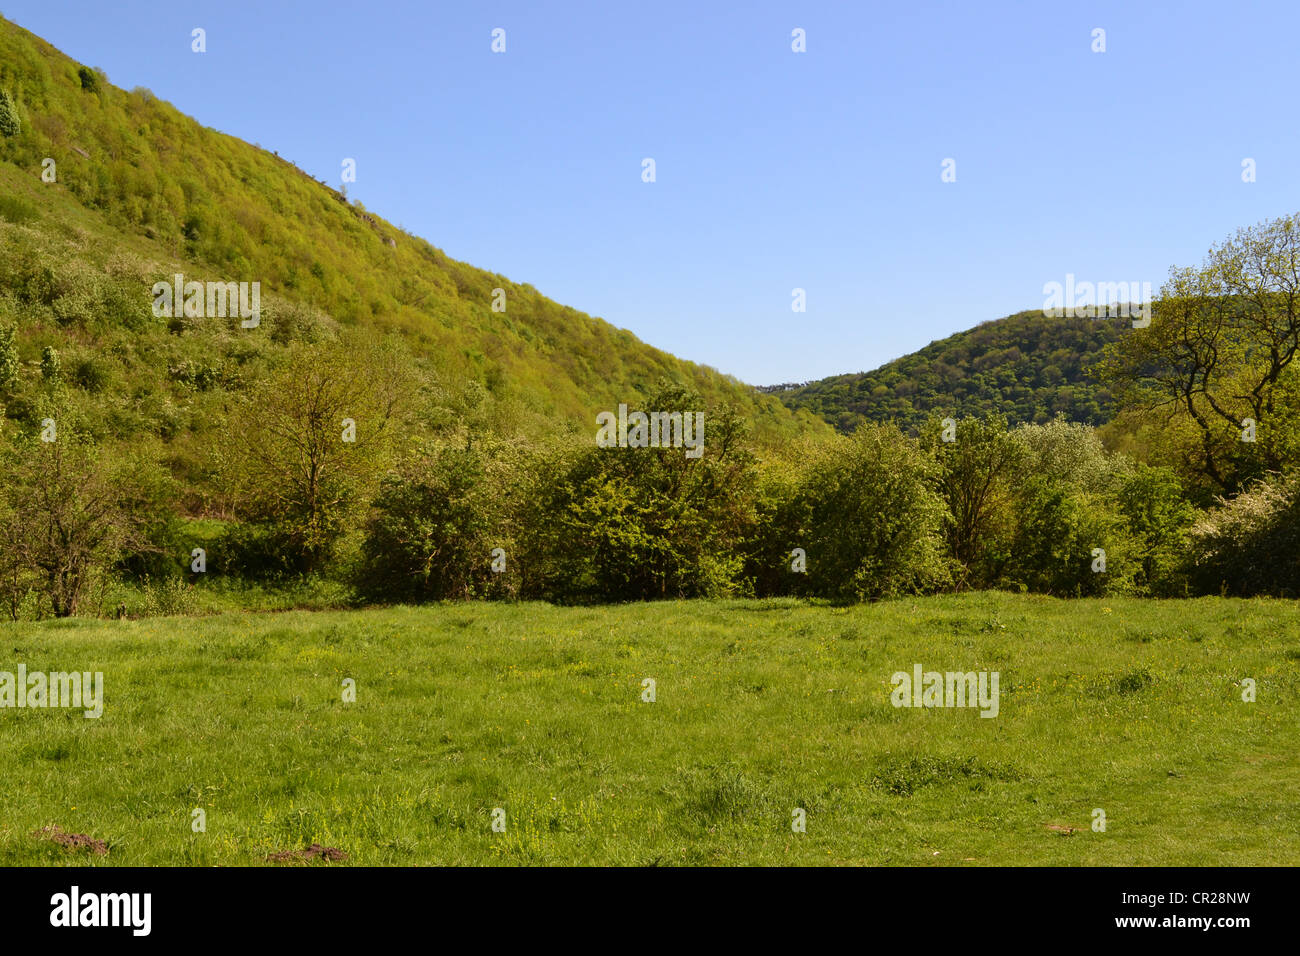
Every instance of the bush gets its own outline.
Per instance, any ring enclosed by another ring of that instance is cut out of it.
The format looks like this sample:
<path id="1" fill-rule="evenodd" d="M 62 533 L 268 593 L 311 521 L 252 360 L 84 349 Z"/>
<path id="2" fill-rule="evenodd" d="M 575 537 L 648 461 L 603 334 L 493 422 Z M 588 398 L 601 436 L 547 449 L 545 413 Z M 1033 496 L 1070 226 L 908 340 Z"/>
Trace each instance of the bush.
<path id="1" fill-rule="evenodd" d="M 719 408 L 705 411 L 707 440 L 701 458 L 687 458 L 683 448 L 584 448 L 551 453 L 531 469 L 531 485 L 520 494 L 523 585 L 528 596 L 567 602 L 612 601 L 718 596 L 734 590 L 743 559 L 742 546 L 753 525 L 751 494 L 755 473 L 753 457 L 742 444 L 742 421 L 731 409 Z M 644 404 L 650 410 L 699 411 L 700 398 L 682 388 L 663 387 Z"/>
<path id="2" fill-rule="evenodd" d="M 501 546 L 501 489 L 489 483 L 484 455 L 474 449 L 433 449 L 399 473 L 385 478 L 373 504 L 374 512 L 368 523 L 356 580 L 358 591 L 366 600 L 407 602 L 472 597 L 486 591 L 493 576 L 490 565 L 492 548 Z"/>
<path id="3" fill-rule="evenodd" d="M 1016 530 L 1004 574 L 1003 584 L 1036 592 L 1064 596 L 1082 596 L 1131 591 L 1133 568 L 1123 522 L 1102 496 L 1073 489 L 1063 482 L 1042 477 L 1028 480 L 1022 492 L 1016 517 Z M 1100 567 L 1098 549 L 1105 552 L 1104 572 Z"/>
<path id="4" fill-rule="evenodd" d="M 10 94 L 4 90 L 0 90 L 0 136 L 9 137 L 17 135 L 21 127 L 17 106 Z"/>
<path id="5" fill-rule="evenodd" d="M 1140 593 L 1162 596 L 1186 594 L 1185 551 L 1187 536 L 1197 512 L 1184 497 L 1181 483 L 1172 469 L 1139 465 L 1124 481 L 1117 495 L 1118 508 L 1126 523 L 1137 550 L 1134 555 L 1139 565 L 1135 574 L 1135 586 Z"/>
<path id="6" fill-rule="evenodd" d="M 168 578 L 157 584 L 146 578 L 143 583 L 140 613 L 146 617 L 187 615 L 194 610 L 193 586 L 180 577 Z"/>
<path id="7" fill-rule="evenodd" d="M 1002 419 L 992 415 L 984 419 L 965 418 L 955 429 L 950 441 L 945 441 L 941 423 L 932 419 L 922 433 L 922 445 L 939 465 L 939 488 L 948 510 L 945 532 L 950 555 L 957 561 L 958 584 L 973 587 L 987 587 L 994 582 L 1006 555 L 1012 528 L 1015 496 L 1031 453 L 1020 432 L 1009 433 Z"/>
<path id="8" fill-rule="evenodd" d="M 952 584 L 951 565 L 945 556 L 942 535 L 945 507 L 935 488 L 938 477 L 935 463 L 893 425 L 862 426 L 849 438 L 836 440 L 810 465 L 797 492 L 793 510 L 801 516 L 801 532 L 795 544 L 807 552 L 806 589 L 812 594 L 842 600 L 885 597 L 944 588 Z"/>
<path id="9" fill-rule="evenodd" d="M 1300 479 L 1293 475 L 1285 478 L 1278 476 L 1259 481 L 1230 501 L 1220 500 L 1220 507 L 1201 517 L 1192 528 L 1190 536 L 1191 572 L 1195 586 L 1204 593 L 1222 593 L 1243 596 L 1262 594 L 1287 597 L 1300 596 Z"/>
<path id="10" fill-rule="evenodd" d="M 16 329 L 12 326 L 0 326 L 0 390 L 6 389 L 12 385 L 16 384 L 21 363 L 20 356 L 15 341 Z"/>
<path id="11" fill-rule="evenodd" d="M 45 346 L 42 350 L 40 367 L 42 376 L 46 381 L 52 384 L 56 384 L 62 379 L 62 370 L 61 361 L 57 350 L 50 346 Z"/>
<path id="12" fill-rule="evenodd" d="M 245 579 L 280 583 L 299 576 L 301 571 L 297 558 L 298 543 L 294 535 L 273 525 L 250 523 L 237 523 L 229 526 L 219 538 L 215 551 L 208 554 L 208 573 L 225 573 Z"/>
<path id="13" fill-rule="evenodd" d="M 124 557 L 148 547 L 148 529 L 157 516 L 145 510 L 135 482 L 140 463 L 77 440 L 71 429 L 61 423 L 58 441 L 48 443 L 27 439 L 10 446 L 0 460 L 0 587 L 13 606 L 33 590 L 46 596 L 56 617 L 76 615 L 94 582 L 103 580 L 113 566 Z"/>

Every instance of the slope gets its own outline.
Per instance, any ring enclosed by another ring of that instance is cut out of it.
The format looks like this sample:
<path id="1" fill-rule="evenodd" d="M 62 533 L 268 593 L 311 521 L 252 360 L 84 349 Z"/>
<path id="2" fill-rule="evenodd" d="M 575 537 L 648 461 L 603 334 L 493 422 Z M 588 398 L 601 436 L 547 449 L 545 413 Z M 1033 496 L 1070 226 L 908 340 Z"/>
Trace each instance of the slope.
<path id="1" fill-rule="evenodd" d="M 524 431 L 594 427 L 595 412 L 643 396 L 663 378 L 693 387 L 708 402 L 735 402 L 765 442 L 825 427 L 811 415 L 792 415 L 777 401 L 711 368 L 680 360 L 599 319 L 549 300 L 531 286 L 454 261 L 423 239 L 403 232 L 271 152 L 204 127 L 142 88 L 127 93 L 18 26 L 0 19 L 0 82 L 18 129 L 0 133 L 0 327 L 16 326 L 24 378 L 31 378 L 38 357 L 47 346 L 61 353 L 75 385 L 94 391 L 109 409 L 97 427 L 123 439 L 137 429 L 167 438 L 202 425 L 195 392 L 239 388 L 258 374 L 257 358 L 295 341 L 351 327 L 399 337 L 427 372 L 427 382 L 452 394 L 477 384 L 507 413 L 497 417 Z M 256 336 L 233 334 L 229 324 L 172 324 L 151 314 L 151 287 L 177 273 L 199 281 L 259 281 L 267 320 Z M 504 291 L 505 312 L 491 310 L 496 288 Z M 22 395 L 7 408 L 11 419 L 23 413 Z"/>
<path id="2" fill-rule="evenodd" d="M 1060 414 L 1070 421 L 1101 425 L 1114 415 L 1113 397 L 1091 372 L 1106 345 L 1116 340 L 1131 323 L 1129 319 L 1047 317 L 1040 311 L 1028 311 L 985 323 L 933 343 L 870 372 L 841 375 L 803 384 L 771 386 L 760 390 L 777 396 L 791 409 L 812 411 L 842 431 L 852 431 L 861 422 L 894 420 L 906 428 L 915 428 L 929 417 L 1003 415 L 1012 424 L 1023 422 L 1043 423 Z"/>

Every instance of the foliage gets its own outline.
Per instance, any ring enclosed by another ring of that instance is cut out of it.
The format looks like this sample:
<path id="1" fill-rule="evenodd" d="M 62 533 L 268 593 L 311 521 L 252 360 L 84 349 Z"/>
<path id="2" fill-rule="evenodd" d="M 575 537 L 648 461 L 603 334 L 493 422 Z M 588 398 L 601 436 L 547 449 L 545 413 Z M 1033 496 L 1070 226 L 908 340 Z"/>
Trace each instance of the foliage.
<path id="1" fill-rule="evenodd" d="M 1070 421 L 1101 425 L 1115 413 L 1111 392 L 1090 373 L 1106 345 L 1121 338 L 1131 320 L 1052 317 L 1029 310 L 948 337 L 871 372 L 835 376 L 810 383 L 770 388 L 790 409 L 811 411 L 846 433 L 864 422 L 896 421 L 902 428 L 918 431 L 930 417 L 983 418 L 992 414 L 1009 424 L 1047 422 L 1060 415 Z"/>
<path id="2" fill-rule="evenodd" d="M 936 467 L 917 445 L 892 425 L 872 425 L 859 428 L 854 435 L 829 444 L 819 458 L 809 463 L 796 493 L 795 511 L 803 519 L 796 541 L 807 551 L 806 589 L 810 594 L 841 600 L 886 597 L 934 589 L 950 583 L 950 568 L 942 553 L 943 501 L 934 489 Z"/>
<path id="3" fill-rule="evenodd" d="M 533 480 L 518 496 L 522 509 L 519 518 L 523 594 L 562 601 L 629 600 L 717 595 L 730 591 L 742 563 L 740 547 L 752 522 L 749 495 L 754 478 L 754 457 L 742 443 L 743 421 L 730 407 L 704 408 L 699 396 L 683 387 L 664 384 L 648 399 L 647 409 L 705 413 L 705 451 L 699 458 L 687 458 L 684 448 L 559 448 L 542 459 L 532 471 Z"/>
<path id="4" fill-rule="evenodd" d="M 281 366 L 244 396 L 232 414 L 229 426 L 230 443 L 222 462 L 239 514 L 249 522 L 266 527 L 289 567 L 302 574 L 322 571 L 333 555 L 336 544 L 369 497 L 386 466 L 394 432 L 400 424 L 404 386 L 399 354 L 358 341 L 294 347 Z"/>
<path id="5" fill-rule="evenodd" d="M 21 129 L 21 125 L 17 107 L 13 99 L 7 91 L 0 89 L 0 136 L 9 137 L 17 135 Z"/>
<path id="6" fill-rule="evenodd" d="M 2 466 L 7 479 L 0 489 L 0 517 L 0 582 L 12 613 L 29 590 L 43 594 L 57 618 L 77 614 L 92 582 L 124 554 L 148 548 L 147 528 L 150 518 L 131 484 L 134 469 L 129 459 L 112 457 L 108 452 L 79 441 L 66 431 L 57 441 L 43 442 L 25 439 L 6 449 Z"/>
<path id="7" fill-rule="evenodd" d="M 982 420 L 968 419 L 958 423 L 947 437 L 941 422 L 932 420 L 922 432 L 922 445 L 939 465 L 939 487 L 947 508 L 945 527 L 948 549 L 959 570 L 959 582 L 972 587 L 986 587 L 996 583 L 999 568 L 1005 561 L 1014 511 L 1014 502 L 1028 455 L 1025 445 L 998 417 L 990 416 Z"/>
<path id="8" fill-rule="evenodd" d="M 367 525 L 357 577 L 360 594 L 368 600 L 407 602 L 478 596 L 488 592 L 494 576 L 510 572 L 509 542 L 503 535 L 505 497 L 499 468 L 481 448 L 435 446 L 425 450 L 400 470 L 385 477 L 373 504 L 373 513 Z M 506 559 L 505 571 L 495 572 L 491 569 L 492 549 L 500 547 Z"/>
<path id="9" fill-rule="evenodd" d="M 1255 483 L 1233 499 L 1221 501 L 1220 506 L 1201 517 L 1191 529 L 1190 546 L 1194 581 L 1202 592 L 1242 595 L 1264 594 L 1294 598 L 1300 595 L 1300 477 L 1274 475 Z"/>
<path id="10" fill-rule="evenodd" d="M 1109 351 L 1102 371 L 1137 418 L 1159 412 L 1167 422 L 1182 426 L 1173 445 L 1182 471 L 1199 485 L 1202 496 L 1214 492 L 1231 494 L 1267 471 L 1281 469 L 1287 440 L 1258 441 L 1252 433 L 1294 433 L 1300 422 L 1285 394 L 1295 357 L 1300 350 L 1300 277 L 1295 269 L 1300 250 L 1300 214 L 1239 230 L 1234 237 L 1212 248 L 1202 266 L 1173 269 L 1156 302 L 1150 326 L 1120 340 Z"/>

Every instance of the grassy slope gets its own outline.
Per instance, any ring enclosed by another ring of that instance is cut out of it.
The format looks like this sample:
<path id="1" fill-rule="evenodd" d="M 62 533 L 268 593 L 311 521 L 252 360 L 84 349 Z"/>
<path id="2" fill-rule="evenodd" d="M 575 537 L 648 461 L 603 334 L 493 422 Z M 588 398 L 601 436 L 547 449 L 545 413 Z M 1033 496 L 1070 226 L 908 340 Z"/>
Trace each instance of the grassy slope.
<path id="1" fill-rule="evenodd" d="M 870 372 L 841 375 L 774 391 L 791 409 L 810 410 L 841 430 L 850 431 L 863 421 L 896 421 L 905 428 L 915 428 L 931 417 L 981 416 L 990 412 L 1005 416 L 1013 426 L 1022 422 L 1043 423 L 1060 414 L 1070 420 L 1099 426 L 1114 415 L 1113 397 L 1091 372 L 1104 347 L 1131 326 L 1130 319 L 1050 318 L 1031 310 L 982 324 L 938 341 Z"/>
<path id="2" fill-rule="evenodd" d="M 671 603 L 591 609 L 489 604 L 342 613 L 246 614 L 119 623 L 78 621 L 0 627 L 9 667 L 102 669 L 107 683 L 107 710 L 99 721 L 57 711 L 0 711 L 0 865 L 55 863 L 75 858 L 30 834 L 48 823 L 108 840 L 108 864 L 256 864 L 270 852 L 316 841 L 347 850 L 353 863 L 1208 864 L 1300 864 L 1300 626 L 1293 601 L 1070 601 L 985 593 L 836 609 L 789 602 Z M 975 711 L 894 709 L 888 702 L 889 675 L 919 662 L 929 669 L 999 669 L 1003 688 L 1000 718 L 982 720 Z M 1258 702 L 1242 703 L 1236 681 L 1258 680 Z M 808 810 L 807 833 L 790 833 L 791 808 Z M 192 808 L 208 809 L 207 834 L 190 832 Z M 507 832 L 490 831 L 491 808 L 507 809 Z M 357 704 L 339 701 L 344 677 L 357 680 Z M 641 680 L 656 678 L 658 702 L 641 703 Z M 1105 834 L 1089 830 L 1097 807 L 1109 815 Z M 1048 824 L 1080 828 L 1064 836 Z"/>
<path id="3" fill-rule="evenodd" d="M 768 439 L 823 428 L 812 416 L 793 417 L 780 403 L 710 368 L 678 359 L 637 340 L 631 333 L 547 299 L 533 288 L 458 262 L 355 205 L 271 152 L 208 129 L 141 89 L 128 93 L 102 81 L 98 92 L 84 91 L 76 63 L 37 37 L 0 18 L 0 86 L 15 96 L 23 124 L 19 136 L 0 140 L 0 199 L 16 200 L 36 215 L 0 216 L 0 324 L 18 323 L 25 359 L 34 361 L 43 345 L 112 357 L 117 370 L 130 370 L 111 383 L 105 400 L 187 403 L 189 396 L 167 376 L 166 360 L 193 357 L 242 364 L 249 339 L 220 328 L 188 330 L 183 344 L 149 313 L 151 283 L 178 271 L 195 280 L 259 280 L 273 313 L 294 307 L 323 315 L 323 322 L 399 331 L 442 381 L 475 380 L 529 408 L 535 429 L 570 420 L 588 428 L 597 411 L 646 393 L 664 376 L 694 385 L 708 401 L 737 401 Z M 103 291 L 112 286 L 116 307 L 138 318 L 126 334 L 120 320 L 104 323 Z M 58 182 L 49 185 L 39 179 L 45 156 L 57 160 Z M 507 290 L 506 313 L 490 311 L 493 288 Z M 158 433 L 171 428 L 161 410 L 144 423 Z M 50 282 L 31 278 L 48 267 Z M 262 337 L 278 328 L 273 316 Z"/>

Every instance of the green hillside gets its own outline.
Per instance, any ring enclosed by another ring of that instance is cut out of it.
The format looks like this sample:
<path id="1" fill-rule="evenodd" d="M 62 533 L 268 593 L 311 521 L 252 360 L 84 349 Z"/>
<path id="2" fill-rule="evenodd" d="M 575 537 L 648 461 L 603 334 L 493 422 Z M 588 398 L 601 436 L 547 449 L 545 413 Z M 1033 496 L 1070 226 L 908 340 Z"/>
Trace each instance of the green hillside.
<path id="1" fill-rule="evenodd" d="M 1097 425 L 1110 421 L 1115 409 L 1111 393 L 1090 373 L 1105 347 L 1132 325 L 1129 319 L 1050 318 L 1039 311 L 1028 311 L 979 325 L 936 342 L 870 372 L 840 375 L 800 385 L 776 386 L 762 390 L 778 396 L 791 409 L 812 411 L 843 431 L 851 431 L 864 421 L 894 421 L 912 430 L 931 416 L 961 418 L 992 413 L 1005 416 L 1010 424 L 1043 423 L 1061 414 L 1069 421 Z"/>
<path id="2" fill-rule="evenodd" d="M 152 436 L 166 445 L 165 457 L 193 466 L 227 398 L 256 384 L 294 345 L 360 334 L 409 354 L 428 421 L 473 406 L 497 433 L 529 435 L 593 428 L 596 412 L 646 396 L 663 378 L 691 388 L 707 403 L 735 403 L 763 441 L 825 428 L 812 415 L 793 416 L 778 402 L 711 368 L 679 360 L 600 320 L 548 299 L 531 286 L 454 261 L 427 242 L 393 226 L 273 153 L 203 126 L 141 88 L 127 93 L 19 27 L 0 19 L 0 330 L 15 327 L 20 364 L 16 381 L 0 384 L 0 401 L 13 425 L 30 428 L 40 421 L 42 352 L 53 349 L 83 429 L 98 439 L 141 441 Z M 263 322 L 251 331 L 232 320 L 154 317 L 150 289 L 178 272 L 190 281 L 260 281 Z M 491 310 L 496 289 L 504 290 L 504 312 Z M 42 179 L 52 159 L 53 183 Z"/>

